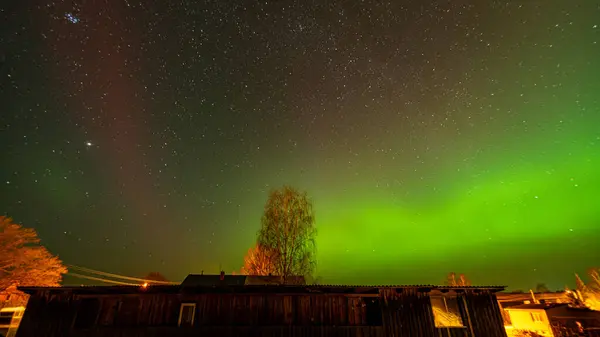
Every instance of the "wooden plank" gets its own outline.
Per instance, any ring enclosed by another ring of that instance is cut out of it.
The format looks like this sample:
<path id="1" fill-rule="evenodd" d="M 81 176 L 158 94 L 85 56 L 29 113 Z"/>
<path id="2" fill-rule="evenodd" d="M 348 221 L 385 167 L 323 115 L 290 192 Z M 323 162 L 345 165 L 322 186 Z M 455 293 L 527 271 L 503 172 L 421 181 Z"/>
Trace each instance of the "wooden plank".
<path id="1" fill-rule="evenodd" d="M 380 290 L 380 302 L 383 326 L 375 327 L 368 326 L 365 299 L 370 301 L 373 297 L 348 296 L 341 294 L 260 294 L 254 293 L 200 294 L 141 294 L 137 296 L 101 296 L 101 312 L 98 318 L 98 324 L 108 326 L 91 330 L 84 336 L 106 336 L 107 331 L 112 332 L 110 336 L 133 337 L 142 336 L 144 329 L 151 332 L 147 336 L 167 335 L 172 336 L 209 335 L 238 336 L 297 336 L 394 337 L 477 337 L 481 336 L 506 337 L 497 301 L 491 293 L 465 294 L 465 305 L 459 306 L 463 320 L 470 315 L 473 335 L 468 328 L 435 329 L 429 295 L 414 288 L 405 288 L 398 292 L 393 288 Z M 73 295 L 53 295 L 41 292 L 38 296 L 33 296 L 23 319 L 19 337 L 37 337 L 41 335 L 52 337 L 71 335 L 77 337 L 80 331 L 71 329 L 74 316 L 74 304 Z M 180 304 L 184 302 L 196 303 L 195 323 L 193 328 L 177 328 Z M 120 301 L 128 303 L 128 307 L 121 304 L 119 313 L 116 309 Z M 125 326 L 113 325 L 119 322 Z"/>

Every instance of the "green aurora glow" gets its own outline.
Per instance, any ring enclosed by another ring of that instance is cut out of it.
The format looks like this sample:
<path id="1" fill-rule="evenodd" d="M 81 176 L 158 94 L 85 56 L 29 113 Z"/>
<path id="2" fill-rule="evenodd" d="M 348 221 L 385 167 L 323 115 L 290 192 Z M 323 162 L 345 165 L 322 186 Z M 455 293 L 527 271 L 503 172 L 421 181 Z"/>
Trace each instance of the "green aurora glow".
<path id="1" fill-rule="evenodd" d="M 393 283 L 400 279 L 408 283 L 440 277 L 440 283 L 444 272 L 454 270 L 467 273 L 478 283 L 498 283 L 509 284 L 514 277 L 513 273 L 523 272 L 520 263 L 524 259 L 527 265 L 537 265 L 539 270 L 549 269 L 556 273 L 589 267 L 575 261 L 569 261 L 568 254 L 578 256 L 585 250 L 597 257 L 597 249 L 591 244 L 600 238 L 598 227 L 600 207 L 596 194 L 600 186 L 600 177 L 596 174 L 600 169 L 598 158 L 590 155 L 582 157 L 568 157 L 558 160 L 552 171 L 544 169 L 549 165 L 542 165 L 537 169 L 530 168 L 507 170 L 479 178 L 443 199 L 424 206 L 397 205 L 391 202 L 392 197 L 383 195 L 365 201 L 341 199 L 340 203 L 346 211 L 343 216 L 329 210 L 337 207 L 318 206 L 320 233 L 319 238 L 320 268 L 327 279 L 350 275 L 339 270 L 353 270 L 348 264 L 379 267 L 389 266 L 389 274 L 384 277 L 364 275 L 354 272 L 351 278 L 359 282 L 380 282 Z M 555 287 L 560 286 L 548 270 L 544 275 L 528 275 L 529 284 L 545 281 Z M 586 236 L 589 241 L 564 248 L 572 239 Z M 556 254 L 557 246 L 568 256 L 549 257 Z M 423 266 L 431 266 L 432 270 L 422 273 Z M 562 262 L 567 265 L 555 265 Z"/>

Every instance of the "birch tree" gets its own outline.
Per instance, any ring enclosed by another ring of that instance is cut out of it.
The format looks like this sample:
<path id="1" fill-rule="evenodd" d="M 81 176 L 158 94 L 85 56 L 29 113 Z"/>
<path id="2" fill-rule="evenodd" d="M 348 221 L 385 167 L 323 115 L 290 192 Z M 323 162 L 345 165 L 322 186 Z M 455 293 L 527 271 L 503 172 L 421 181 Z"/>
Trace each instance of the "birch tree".
<path id="1" fill-rule="evenodd" d="M 306 194 L 288 186 L 271 192 L 264 209 L 261 228 L 258 234 L 257 243 L 269 253 L 274 275 L 282 276 L 284 284 L 288 276 L 311 276 L 316 266 L 315 254 L 316 250 L 315 239 L 316 235 L 315 222 L 312 205 Z"/>

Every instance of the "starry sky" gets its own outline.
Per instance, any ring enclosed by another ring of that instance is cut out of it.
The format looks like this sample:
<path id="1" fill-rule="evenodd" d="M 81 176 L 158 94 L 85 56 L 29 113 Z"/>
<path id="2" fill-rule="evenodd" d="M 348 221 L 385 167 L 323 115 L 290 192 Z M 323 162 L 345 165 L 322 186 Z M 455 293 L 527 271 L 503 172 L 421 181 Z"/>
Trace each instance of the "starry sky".
<path id="1" fill-rule="evenodd" d="M 600 263 L 600 199 L 596 194 L 600 187 L 600 5 L 593 1 L 350 1 L 273 1 L 215 0 L 193 1 L 78 0 L 74 1 L 12 1 L 0 8 L 2 23 L 0 38 L 0 213 L 37 230 L 44 244 L 67 263 L 137 277 L 155 270 L 178 281 L 190 272 L 238 271 L 259 227 L 262 210 L 270 190 L 288 184 L 306 191 L 313 200 L 318 231 L 318 274 L 325 283 L 441 283 L 449 271 L 466 274 L 476 284 L 502 284 L 525 289 L 543 281 L 552 289 L 573 282 L 573 274 Z M 65 282 L 81 282 L 67 276 Z"/>

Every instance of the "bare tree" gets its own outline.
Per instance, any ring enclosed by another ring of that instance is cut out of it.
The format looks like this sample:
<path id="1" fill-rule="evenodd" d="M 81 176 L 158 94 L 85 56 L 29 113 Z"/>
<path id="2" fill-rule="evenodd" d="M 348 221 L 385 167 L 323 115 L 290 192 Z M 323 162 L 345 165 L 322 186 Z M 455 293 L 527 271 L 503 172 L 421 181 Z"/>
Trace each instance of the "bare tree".
<path id="1" fill-rule="evenodd" d="M 535 292 L 540 293 L 545 293 L 550 292 L 549 288 L 547 287 L 545 283 L 539 283 L 536 285 Z"/>
<path id="2" fill-rule="evenodd" d="M 165 276 L 158 272 L 151 272 L 147 274 L 143 279 L 149 281 L 148 283 L 151 284 L 155 283 L 151 281 L 158 281 L 157 283 L 165 284 L 163 283 L 165 282 L 169 282 L 169 281 Z"/>
<path id="3" fill-rule="evenodd" d="M 40 241 L 35 230 L 30 228 L 25 228 L 20 225 L 13 223 L 11 218 L 0 216 L 0 291 L 15 285 L 20 286 L 32 285 L 33 286 L 58 286 L 62 279 L 62 275 L 67 273 L 67 269 L 59 258 L 53 255 L 43 246 L 39 244 Z"/>
<path id="4" fill-rule="evenodd" d="M 472 284 L 470 280 L 463 274 L 459 274 L 458 280 L 456 277 L 456 273 L 452 272 L 450 272 L 447 277 L 446 285 L 451 286 L 458 287 L 467 286 L 471 286 Z"/>
<path id="5" fill-rule="evenodd" d="M 600 290 L 600 269 L 596 267 L 595 268 L 591 268 L 588 270 L 588 274 L 592 281 L 590 282 L 589 287 Z"/>
<path id="6" fill-rule="evenodd" d="M 450 272 L 447 276 L 446 285 L 451 286 L 456 286 L 457 283 L 456 278 L 456 274 L 454 272 Z"/>
<path id="7" fill-rule="evenodd" d="M 39 239 L 35 230 L 14 224 L 9 217 L 0 216 L 0 296 L 7 299 L 0 306 L 25 306 L 29 297 L 24 293 L 18 290 L 16 286 L 59 286 L 62 279 L 62 275 L 67 273 L 67 269 L 59 258 L 53 255 L 44 247 L 39 244 Z"/>
<path id="8" fill-rule="evenodd" d="M 316 230 L 314 226 L 315 221 L 313 213 L 312 204 L 307 197 L 306 193 L 302 193 L 291 187 L 285 186 L 282 188 L 271 192 L 264 209 L 261 228 L 258 234 L 257 243 L 263 248 L 269 252 L 273 267 L 273 274 L 282 276 L 284 284 L 287 276 L 311 276 L 316 264 L 315 257 L 316 248 L 315 244 Z"/>
<path id="9" fill-rule="evenodd" d="M 324 284 L 323 278 L 320 276 L 310 276 L 306 282 L 307 284 L 318 285 Z"/>
<path id="10" fill-rule="evenodd" d="M 588 273 L 592 280 L 588 285 L 580 278 L 578 274 L 575 274 L 578 294 L 583 305 L 592 310 L 600 311 L 600 289 L 596 286 L 598 286 L 597 281 L 598 276 L 597 269 L 591 269 Z"/>
<path id="11" fill-rule="evenodd" d="M 265 276 L 275 274 L 274 261 L 275 254 L 267 249 L 259 245 L 257 245 L 249 249 L 244 259 L 244 265 L 242 269 L 241 273 L 247 275 L 258 275 Z"/>
<path id="12" fill-rule="evenodd" d="M 460 274 L 459 278 L 459 282 L 461 282 L 457 285 L 462 286 L 472 286 L 472 282 L 463 274 Z"/>

